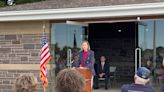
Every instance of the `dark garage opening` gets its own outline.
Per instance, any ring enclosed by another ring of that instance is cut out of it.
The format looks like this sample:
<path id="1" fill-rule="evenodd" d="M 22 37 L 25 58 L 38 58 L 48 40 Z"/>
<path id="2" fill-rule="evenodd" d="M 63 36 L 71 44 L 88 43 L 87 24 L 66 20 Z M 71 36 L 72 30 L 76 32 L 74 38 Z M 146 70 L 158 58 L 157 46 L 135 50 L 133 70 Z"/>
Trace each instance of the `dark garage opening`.
<path id="1" fill-rule="evenodd" d="M 137 28 L 137 23 L 135 22 L 120 22 L 118 23 L 95 23 L 89 24 L 89 41 L 92 49 L 95 53 L 95 62 L 98 62 L 101 55 L 105 55 L 110 63 L 110 66 L 112 66 L 116 67 L 116 69 L 113 75 L 114 77 L 114 81 L 118 81 L 116 82 L 122 85 L 122 83 L 132 82 L 133 81 L 134 69 L 134 53 L 136 41 L 137 37 L 136 33 L 138 29 Z"/>

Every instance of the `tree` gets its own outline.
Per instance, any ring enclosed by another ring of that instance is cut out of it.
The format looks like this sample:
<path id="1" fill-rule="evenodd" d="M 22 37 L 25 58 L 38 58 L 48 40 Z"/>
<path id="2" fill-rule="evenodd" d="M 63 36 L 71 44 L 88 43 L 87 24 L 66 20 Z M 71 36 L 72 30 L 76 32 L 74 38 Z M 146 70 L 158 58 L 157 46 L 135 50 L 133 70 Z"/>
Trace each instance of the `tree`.
<path id="1" fill-rule="evenodd" d="M 6 5 L 5 2 L 1 1 L 0 2 L 0 7 L 4 7 Z"/>

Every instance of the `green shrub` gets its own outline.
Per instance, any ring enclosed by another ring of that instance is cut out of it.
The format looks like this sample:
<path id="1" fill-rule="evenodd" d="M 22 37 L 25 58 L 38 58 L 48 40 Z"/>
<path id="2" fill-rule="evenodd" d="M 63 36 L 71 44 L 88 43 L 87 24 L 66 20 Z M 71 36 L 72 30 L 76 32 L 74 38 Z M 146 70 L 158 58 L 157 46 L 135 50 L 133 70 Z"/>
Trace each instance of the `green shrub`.
<path id="1" fill-rule="evenodd" d="M 1 1 L 0 2 L 0 7 L 4 7 L 6 5 L 5 2 Z"/>

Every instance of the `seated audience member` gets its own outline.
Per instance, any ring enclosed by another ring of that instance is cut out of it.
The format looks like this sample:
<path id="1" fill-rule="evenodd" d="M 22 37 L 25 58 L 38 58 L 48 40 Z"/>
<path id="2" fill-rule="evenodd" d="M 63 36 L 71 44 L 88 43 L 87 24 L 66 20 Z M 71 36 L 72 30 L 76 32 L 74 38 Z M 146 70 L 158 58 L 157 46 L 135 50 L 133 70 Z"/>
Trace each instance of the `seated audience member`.
<path id="1" fill-rule="evenodd" d="M 16 78 L 15 82 L 15 86 L 16 92 L 36 92 L 36 88 L 38 84 L 37 78 L 32 74 L 24 74 L 22 75 L 17 78 Z"/>
<path id="2" fill-rule="evenodd" d="M 105 82 L 104 80 L 105 84 L 105 89 L 108 89 L 108 85 L 109 75 L 109 61 L 108 63 L 105 56 L 101 56 L 100 59 L 100 61 L 96 64 L 95 69 L 96 67 L 95 71 L 96 69 L 96 75 L 94 77 L 94 88 L 97 89 L 99 88 L 99 78 L 105 78 Z"/>
<path id="3" fill-rule="evenodd" d="M 137 72 L 134 76 L 134 83 L 133 84 L 123 85 L 121 89 L 121 92 L 155 92 L 155 89 L 153 87 L 146 85 L 149 81 L 150 80 L 149 77 L 151 72 L 150 71 L 150 70 L 145 67 L 140 67 Z"/>
<path id="4" fill-rule="evenodd" d="M 78 66 L 79 64 L 79 57 L 80 56 L 76 55 L 73 57 L 72 66 L 73 67 L 80 67 Z"/>
<path id="5" fill-rule="evenodd" d="M 64 69 L 59 72 L 56 79 L 56 91 L 59 92 L 84 92 L 85 86 L 85 80 L 83 76 L 76 70 L 72 68 L 66 68 L 68 69 Z"/>

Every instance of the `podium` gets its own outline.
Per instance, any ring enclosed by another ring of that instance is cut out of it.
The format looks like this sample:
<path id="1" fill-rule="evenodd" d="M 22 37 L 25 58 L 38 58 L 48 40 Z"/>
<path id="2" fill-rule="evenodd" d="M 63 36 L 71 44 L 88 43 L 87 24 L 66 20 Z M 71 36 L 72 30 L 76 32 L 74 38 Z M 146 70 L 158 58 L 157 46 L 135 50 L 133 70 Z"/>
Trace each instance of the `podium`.
<path id="1" fill-rule="evenodd" d="M 92 92 L 91 82 L 92 78 L 92 73 L 90 69 L 86 69 L 76 68 L 76 70 L 77 70 L 82 74 L 85 79 L 86 84 L 85 91 L 83 92 Z"/>

